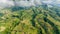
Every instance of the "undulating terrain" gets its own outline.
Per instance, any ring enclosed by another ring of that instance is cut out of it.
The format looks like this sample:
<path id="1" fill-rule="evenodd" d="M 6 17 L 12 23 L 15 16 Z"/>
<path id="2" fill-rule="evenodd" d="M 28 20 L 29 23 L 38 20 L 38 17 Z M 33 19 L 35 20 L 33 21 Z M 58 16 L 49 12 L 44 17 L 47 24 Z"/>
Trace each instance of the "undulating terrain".
<path id="1" fill-rule="evenodd" d="M 56 7 L 52 7 L 50 8 L 46 6 L 41 6 L 37 7 L 30 7 L 28 8 L 24 7 L 26 8 L 21 7 L 17 7 L 5 8 L 0 10 L 0 34 L 60 34 L 60 8 Z"/>

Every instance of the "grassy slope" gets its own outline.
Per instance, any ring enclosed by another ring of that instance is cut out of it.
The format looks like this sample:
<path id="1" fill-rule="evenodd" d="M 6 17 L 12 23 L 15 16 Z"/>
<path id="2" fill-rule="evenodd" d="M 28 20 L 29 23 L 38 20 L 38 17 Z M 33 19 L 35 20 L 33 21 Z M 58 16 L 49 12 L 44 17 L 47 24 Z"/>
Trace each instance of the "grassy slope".
<path id="1" fill-rule="evenodd" d="M 0 33 L 3 34 L 60 34 L 60 18 L 59 13 L 60 15 L 60 10 L 57 12 L 55 8 L 51 9 L 50 7 L 48 10 L 40 7 L 36 8 L 38 7 L 34 7 L 27 9 L 19 10 L 15 11 L 17 10 L 13 11 L 10 9 L 6 9 L 0 10 L 0 13 L 2 13 L 2 16 L 0 16 L 0 27 L 3 26 L 7 28 L 3 31 L 1 32 Z M 57 13 L 58 13 L 58 14 L 57 15 Z"/>

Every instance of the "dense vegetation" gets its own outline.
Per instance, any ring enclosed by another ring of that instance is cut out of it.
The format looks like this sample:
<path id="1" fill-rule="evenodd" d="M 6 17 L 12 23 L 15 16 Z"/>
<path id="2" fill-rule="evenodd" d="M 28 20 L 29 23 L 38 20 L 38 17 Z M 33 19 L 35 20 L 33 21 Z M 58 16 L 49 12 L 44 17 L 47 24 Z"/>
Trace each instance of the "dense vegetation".
<path id="1" fill-rule="evenodd" d="M 55 7 L 49 8 L 46 6 L 44 7 L 41 6 L 37 7 L 32 7 L 28 8 L 24 7 L 26 8 L 19 7 L 15 8 L 17 7 L 7 8 L 0 10 L 0 34 L 60 34 L 60 8 Z M 2 31 L 2 29 L 3 29 L 3 30 Z"/>

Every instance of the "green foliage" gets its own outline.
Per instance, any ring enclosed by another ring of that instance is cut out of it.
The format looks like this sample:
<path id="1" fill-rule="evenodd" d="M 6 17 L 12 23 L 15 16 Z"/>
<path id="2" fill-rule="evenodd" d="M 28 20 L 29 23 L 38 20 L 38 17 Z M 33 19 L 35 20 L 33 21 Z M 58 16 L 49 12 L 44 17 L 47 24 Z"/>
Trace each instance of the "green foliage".
<path id="1" fill-rule="evenodd" d="M 60 10 L 56 8 L 52 7 L 53 8 L 43 7 L 33 7 L 26 9 L 24 8 L 22 9 L 19 7 L 16 8 L 17 7 L 12 8 L 6 9 L 8 8 L 1 10 L 2 12 L 0 14 L 0 27 L 2 26 L 6 27 L 5 30 L 4 30 L 0 32 L 2 34 L 60 34 Z M 46 9 L 47 8 L 49 9 Z M 1 28 L 0 29 L 1 31 Z"/>

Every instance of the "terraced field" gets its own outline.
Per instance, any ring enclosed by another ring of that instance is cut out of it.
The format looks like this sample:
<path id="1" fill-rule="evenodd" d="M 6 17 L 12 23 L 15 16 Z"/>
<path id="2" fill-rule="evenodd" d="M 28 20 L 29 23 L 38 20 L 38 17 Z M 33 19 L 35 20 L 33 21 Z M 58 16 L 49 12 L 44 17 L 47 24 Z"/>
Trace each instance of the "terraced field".
<path id="1" fill-rule="evenodd" d="M 19 9 L 19 8 L 17 9 L 14 8 L 14 10 L 11 9 L 11 8 L 8 8 L 8 9 L 2 9 L 2 10 L 0 10 L 0 34 L 60 34 L 60 9 L 59 8 L 55 8 L 53 7 L 53 8 L 48 8 L 47 10 L 45 7 L 32 7 L 27 9 Z M 19 9 L 19 10 L 18 9 Z"/>

